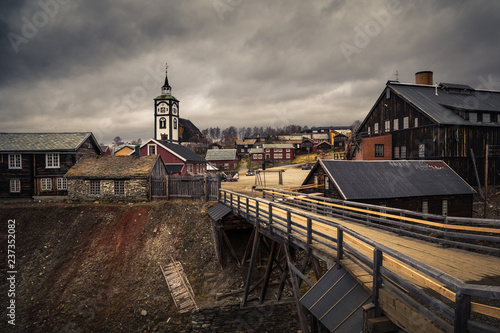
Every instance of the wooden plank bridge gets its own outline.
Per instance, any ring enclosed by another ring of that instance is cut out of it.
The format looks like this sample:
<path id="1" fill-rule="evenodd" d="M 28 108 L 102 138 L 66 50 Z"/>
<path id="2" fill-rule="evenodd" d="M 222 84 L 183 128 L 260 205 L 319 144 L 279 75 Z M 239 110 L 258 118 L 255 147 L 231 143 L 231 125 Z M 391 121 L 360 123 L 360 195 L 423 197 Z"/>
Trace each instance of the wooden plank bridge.
<path id="1" fill-rule="evenodd" d="M 255 235 L 260 234 L 286 247 L 301 249 L 314 258 L 324 261 L 329 265 L 342 265 L 371 295 L 377 314 L 383 313 L 399 326 L 411 332 L 499 332 L 500 309 L 498 305 L 500 300 L 500 286 L 482 284 L 480 280 L 500 278 L 500 262 L 497 245 L 490 248 L 494 254 L 483 254 L 488 247 L 471 245 L 475 252 L 429 243 L 424 234 L 418 233 L 421 239 L 404 236 L 380 228 L 399 230 L 382 222 L 379 228 L 352 222 L 360 219 L 359 214 L 372 220 L 385 222 L 395 220 L 408 222 L 438 223 L 437 233 L 443 229 L 442 223 L 432 222 L 432 215 L 422 220 L 400 214 L 390 211 L 376 211 L 353 207 L 347 207 L 334 203 L 319 203 L 307 202 L 307 207 L 292 207 L 283 203 L 287 201 L 297 201 L 299 194 L 294 194 L 294 200 L 290 200 L 291 193 L 278 193 L 272 192 L 271 200 L 250 197 L 227 190 L 220 190 L 220 202 L 231 208 L 234 214 L 242 217 L 254 225 Z M 451 231 L 445 230 L 444 245 L 456 245 L 461 243 L 447 236 L 455 236 L 459 232 L 466 232 L 464 238 L 478 237 L 496 245 L 500 243 L 500 225 L 498 220 L 486 226 L 477 226 L 473 228 L 450 226 Z M 290 276 L 304 277 L 293 265 L 287 250 L 287 258 Z M 308 330 L 302 310 L 298 304 L 299 318 L 304 333 Z M 249 285 L 248 277 L 243 304 L 245 306 Z M 409 229 L 410 235 L 421 228 L 417 225 Z M 298 289 L 295 282 L 295 296 L 298 303 Z M 258 240 L 256 235 L 252 257 Z M 253 258 L 249 268 L 249 277 L 252 269 Z M 261 301 L 266 297 L 263 289 Z M 326 206 L 329 213 L 325 213 Z"/>

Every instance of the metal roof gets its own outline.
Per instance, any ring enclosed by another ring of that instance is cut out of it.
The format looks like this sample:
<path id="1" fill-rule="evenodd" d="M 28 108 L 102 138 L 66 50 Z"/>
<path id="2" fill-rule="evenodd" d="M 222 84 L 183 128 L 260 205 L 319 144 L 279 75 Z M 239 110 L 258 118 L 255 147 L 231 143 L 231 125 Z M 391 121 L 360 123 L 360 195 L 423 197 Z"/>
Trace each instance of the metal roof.
<path id="1" fill-rule="evenodd" d="M 321 323 L 327 327 L 330 332 L 343 332 L 347 333 L 363 331 L 363 311 L 362 306 L 371 302 L 371 295 L 341 266 L 335 265 L 300 299 L 300 303 L 310 311 Z"/>
<path id="2" fill-rule="evenodd" d="M 48 151 L 76 151 L 80 146 L 88 137 L 93 136 L 91 132 L 76 132 L 74 133 L 0 133 L 0 151 L 9 152 L 25 152 Z M 98 143 L 94 140 L 96 144 Z"/>
<path id="3" fill-rule="evenodd" d="M 236 149 L 209 149 L 206 154 L 205 159 L 209 161 L 219 161 L 234 160 L 237 158 L 236 155 Z"/>
<path id="4" fill-rule="evenodd" d="M 210 208 L 207 212 L 210 217 L 214 220 L 217 221 L 221 219 L 232 211 L 232 209 L 224 204 L 220 203 L 217 203 L 216 205 Z"/>
<path id="5" fill-rule="evenodd" d="M 463 110 L 474 112 L 480 111 L 485 112 L 500 112 L 500 92 L 492 91 L 474 90 L 469 94 L 465 94 L 450 92 L 434 86 L 404 84 L 390 82 L 387 87 L 416 107 L 423 113 L 436 122 L 440 124 L 459 125 L 492 126 L 500 126 L 500 123 L 475 123 L 464 119 L 452 111 L 452 109 Z M 448 84 L 447 87 L 452 86 L 469 87 L 464 85 L 454 85 Z"/>
<path id="6" fill-rule="evenodd" d="M 307 178 L 319 167 L 323 167 L 345 200 L 380 199 L 404 197 L 413 197 L 443 195 L 472 194 L 476 191 L 468 184 L 445 163 L 441 161 L 408 160 L 394 161 L 356 161 L 334 160 L 324 161 L 320 159 Z"/>

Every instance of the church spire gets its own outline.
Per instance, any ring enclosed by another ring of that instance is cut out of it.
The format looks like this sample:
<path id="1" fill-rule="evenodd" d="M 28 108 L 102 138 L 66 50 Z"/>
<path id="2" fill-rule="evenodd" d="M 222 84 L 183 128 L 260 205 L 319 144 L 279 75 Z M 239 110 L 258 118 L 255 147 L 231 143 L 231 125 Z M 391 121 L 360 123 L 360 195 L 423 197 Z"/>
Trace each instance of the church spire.
<path id="1" fill-rule="evenodd" d="M 162 87 L 162 95 L 171 95 L 171 87 L 168 82 L 168 74 L 167 76 L 168 70 L 168 64 L 166 64 L 166 69 L 165 82 L 163 86 Z"/>

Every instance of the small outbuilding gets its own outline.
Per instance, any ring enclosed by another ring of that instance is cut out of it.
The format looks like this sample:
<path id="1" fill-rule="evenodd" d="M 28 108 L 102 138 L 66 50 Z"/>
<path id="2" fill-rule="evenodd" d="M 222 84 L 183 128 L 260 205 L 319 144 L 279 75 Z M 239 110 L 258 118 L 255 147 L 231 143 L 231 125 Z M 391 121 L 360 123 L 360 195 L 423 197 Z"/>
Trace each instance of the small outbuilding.
<path id="1" fill-rule="evenodd" d="M 471 217 L 472 215 L 474 189 L 467 183 L 445 163 L 441 161 L 410 160 L 406 161 L 371 161 L 319 160 L 312 169 L 304 181 L 303 185 L 317 185 L 303 192 L 320 193 L 326 197 L 416 211 L 431 214 Z"/>
<path id="2" fill-rule="evenodd" d="M 233 170 L 237 168 L 238 162 L 238 157 L 236 153 L 238 151 L 235 149 L 209 149 L 206 154 L 205 159 L 209 162 L 214 166 L 220 170 Z"/>
<path id="3" fill-rule="evenodd" d="M 81 158 L 65 175 L 68 185 L 68 195 L 70 199 L 89 200 L 113 199 L 134 200 L 146 200 L 156 197 L 166 197 L 166 181 L 167 173 L 163 162 L 161 156 L 157 155 L 152 155 L 148 156 L 100 156 L 96 157 L 90 156 Z"/>

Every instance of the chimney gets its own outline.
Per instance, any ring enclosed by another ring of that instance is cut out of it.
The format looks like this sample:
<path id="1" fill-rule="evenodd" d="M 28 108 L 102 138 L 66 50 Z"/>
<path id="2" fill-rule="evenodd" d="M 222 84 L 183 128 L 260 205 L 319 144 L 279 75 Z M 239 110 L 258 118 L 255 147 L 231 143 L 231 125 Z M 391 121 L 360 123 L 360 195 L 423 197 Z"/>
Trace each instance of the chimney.
<path id="1" fill-rule="evenodd" d="M 135 148 L 135 155 L 136 157 L 140 157 L 140 145 L 136 145 Z"/>
<path id="2" fill-rule="evenodd" d="M 415 74 L 415 82 L 416 84 L 425 85 L 433 85 L 433 72 L 431 71 L 420 71 Z"/>

